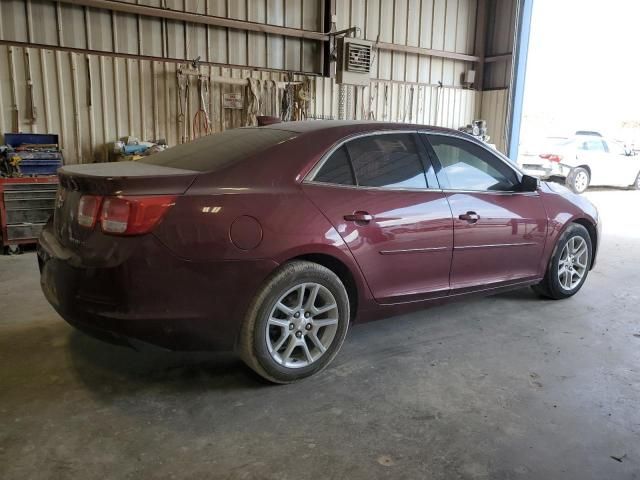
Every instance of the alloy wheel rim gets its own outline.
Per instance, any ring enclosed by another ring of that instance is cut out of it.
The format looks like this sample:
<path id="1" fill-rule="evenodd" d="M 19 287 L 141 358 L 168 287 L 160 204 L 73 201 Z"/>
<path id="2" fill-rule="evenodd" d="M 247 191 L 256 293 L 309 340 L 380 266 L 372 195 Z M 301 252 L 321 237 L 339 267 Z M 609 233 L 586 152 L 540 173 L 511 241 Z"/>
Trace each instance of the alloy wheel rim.
<path id="1" fill-rule="evenodd" d="M 585 240 L 579 236 L 574 236 L 569 239 L 561 252 L 558 268 L 558 279 L 561 285 L 564 289 L 569 291 L 573 290 L 579 285 L 586 273 L 588 261 L 588 248 Z"/>
<path id="2" fill-rule="evenodd" d="M 269 353 L 275 362 L 282 366 L 289 368 L 300 368 L 308 366 L 314 363 L 324 355 L 331 345 L 337 333 L 339 316 L 337 303 L 332 293 L 325 286 L 311 282 L 306 282 L 297 285 L 286 291 L 276 302 L 269 315 L 266 328 L 266 342 Z"/>
<path id="3" fill-rule="evenodd" d="M 587 189 L 588 177 L 586 173 L 584 172 L 578 172 L 576 176 L 574 181 L 574 185 L 577 191 L 581 192 Z"/>

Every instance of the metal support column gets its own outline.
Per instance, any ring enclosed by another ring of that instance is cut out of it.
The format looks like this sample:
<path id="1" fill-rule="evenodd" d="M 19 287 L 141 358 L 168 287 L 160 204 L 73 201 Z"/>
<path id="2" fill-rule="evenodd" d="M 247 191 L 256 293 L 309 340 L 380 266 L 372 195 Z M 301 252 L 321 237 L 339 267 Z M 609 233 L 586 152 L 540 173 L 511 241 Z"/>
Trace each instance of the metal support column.
<path id="1" fill-rule="evenodd" d="M 533 0 L 519 0 L 517 35 L 515 41 L 515 50 L 512 79 L 511 92 L 511 105 L 509 117 L 509 123 L 510 127 L 508 141 L 508 156 L 513 162 L 517 161 L 521 127 L 524 93 L 531 22 L 532 18 Z"/>

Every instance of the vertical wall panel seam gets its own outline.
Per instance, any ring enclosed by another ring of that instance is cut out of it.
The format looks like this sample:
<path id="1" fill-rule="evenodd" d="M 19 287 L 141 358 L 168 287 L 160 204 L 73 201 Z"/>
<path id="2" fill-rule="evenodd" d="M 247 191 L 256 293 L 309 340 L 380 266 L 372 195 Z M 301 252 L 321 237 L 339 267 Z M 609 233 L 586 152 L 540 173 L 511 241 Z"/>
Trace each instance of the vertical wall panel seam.
<path id="1" fill-rule="evenodd" d="M 60 147 L 64 149 L 66 146 L 66 115 L 64 105 L 64 96 L 62 75 L 61 68 L 61 52 L 57 51 L 55 53 L 56 74 L 58 91 L 58 109 L 60 117 L 60 128 L 59 137 Z"/>
<path id="2" fill-rule="evenodd" d="M 105 157 L 104 158 L 105 162 L 108 158 L 108 148 L 107 144 L 108 134 L 108 123 L 107 100 L 105 69 L 104 63 L 106 58 L 100 55 L 99 60 L 100 86 L 101 86 L 101 105 L 102 123 L 104 150 Z"/>
<path id="3" fill-rule="evenodd" d="M 42 94 L 44 114 L 44 133 L 50 133 L 51 125 L 50 103 L 48 68 L 47 69 L 46 52 L 44 49 L 40 49 L 40 61 L 42 84 L 41 86 L 42 90 Z M 0 97 L 0 106 L 2 105 L 2 101 Z"/>
<path id="4" fill-rule="evenodd" d="M 74 125 L 74 141 L 78 163 L 82 163 L 83 156 L 81 150 L 80 113 L 79 108 L 77 68 L 77 61 L 76 54 L 72 52 L 69 53 L 71 66 L 71 78 L 72 98 Z"/>

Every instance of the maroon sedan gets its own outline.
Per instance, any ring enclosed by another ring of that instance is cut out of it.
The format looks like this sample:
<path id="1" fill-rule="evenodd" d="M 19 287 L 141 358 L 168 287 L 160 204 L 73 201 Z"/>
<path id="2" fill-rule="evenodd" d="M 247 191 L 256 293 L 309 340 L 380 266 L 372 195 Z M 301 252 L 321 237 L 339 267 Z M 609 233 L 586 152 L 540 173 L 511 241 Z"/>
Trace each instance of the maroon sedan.
<path id="1" fill-rule="evenodd" d="M 324 369 L 339 351 L 350 323 L 421 308 L 429 304 L 476 293 L 487 294 L 528 286 L 545 296 L 560 300 L 578 292 L 594 264 L 600 228 L 597 211 L 586 199 L 554 184 L 541 183 L 523 174 L 502 155 L 465 134 L 452 130 L 403 124 L 308 121 L 232 130 L 179 146 L 137 162 L 66 166 L 59 171 L 60 185 L 55 214 L 41 235 L 38 252 L 43 292 L 62 317 L 75 327 L 106 340 L 136 346 L 151 344 L 170 349 L 189 350 L 235 349 L 252 369 L 273 382 L 288 383 Z"/>

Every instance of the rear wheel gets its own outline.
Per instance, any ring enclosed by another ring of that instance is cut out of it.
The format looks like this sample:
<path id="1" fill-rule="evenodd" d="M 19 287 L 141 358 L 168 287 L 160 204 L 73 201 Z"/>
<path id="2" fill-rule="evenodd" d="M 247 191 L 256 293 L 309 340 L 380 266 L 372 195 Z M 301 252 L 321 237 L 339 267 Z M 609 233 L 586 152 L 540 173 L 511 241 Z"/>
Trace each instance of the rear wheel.
<path id="1" fill-rule="evenodd" d="M 547 268 L 544 279 L 537 285 L 533 287 L 534 291 L 543 296 L 554 299 L 563 299 L 572 296 L 578 292 L 586 280 L 592 260 L 592 243 L 588 231 L 581 225 L 572 223 L 560 237 Z"/>
<path id="2" fill-rule="evenodd" d="M 579 167 L 572 170 L 568 176 L 566 180 L 566 185 L 574 192 L 580 194 L 584 192 L 588 187 L 590 183 L 590 174 L 585 168 Z"/>
<path id="3" fill-rule="evenodd" d="M 318 264 L 305 261 L 294 261 L 286 264 L 267 280 L 256 296 L 249 309 L 242 331 L 239 345 L 240 355 L 247 365 L 264 378 L 275 383 L 291 383 L 320 372 L 328 365 L 338 352 L 347 333 L 350 312 L 348 294 L 340 279 L 330 270 Z"/>

